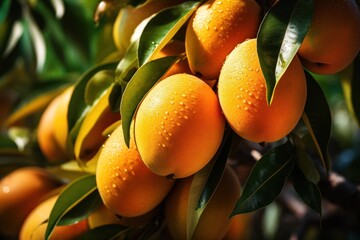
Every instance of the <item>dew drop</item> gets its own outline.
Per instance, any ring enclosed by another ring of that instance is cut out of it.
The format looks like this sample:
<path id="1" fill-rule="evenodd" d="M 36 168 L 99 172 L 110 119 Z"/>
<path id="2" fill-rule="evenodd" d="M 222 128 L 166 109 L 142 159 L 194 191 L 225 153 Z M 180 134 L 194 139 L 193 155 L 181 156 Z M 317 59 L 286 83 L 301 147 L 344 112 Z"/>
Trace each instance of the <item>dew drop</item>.
<path id="1" fill-rule="evenodd" d="M 239 99 L 240 99 L 240 95 L 237 95 L 236 98 Z"/>
<path id="2" fill-rule="evenodd" d="M 182 107 L 184 104 L 181 100 L 179 103 Z"/>
<path id="3" fill-rule="evenodd" d="M 111 187 L 116 188 L 116 185 L 114 184 L 111 185 L 113 186 Z"/>
<path id="4" fill-rule="evenodd" d="M 162 147 L 165 148 L 167 146 L 163 143 L 162 142 Z"/>
<path id="5" fill-rule="evenodd" d="M 165 115 L 168 115 L 170 113 L 167 111 L 165 111 Z"/>
<path id="6" fill-rule="evenodd" d="M 128 179 L 125 177 L 123 177 L 122 180 L 125 181 Z"/>
<path id="7" fill-rule="evenodd" d="M 188 119 L 188 116 L 186 115 L 182 117 L 185 119 Z"/>
<path id="8" fill-rule="evenodd" d="M 170 101 L 170 104 L 173 105 L 174 103 L 174 101 Z"/>
<path id="9" fill-rule="evenodd" d="M 176 124 L 177 126 L 181 126 L 181 123 L 177 122 Z"/>

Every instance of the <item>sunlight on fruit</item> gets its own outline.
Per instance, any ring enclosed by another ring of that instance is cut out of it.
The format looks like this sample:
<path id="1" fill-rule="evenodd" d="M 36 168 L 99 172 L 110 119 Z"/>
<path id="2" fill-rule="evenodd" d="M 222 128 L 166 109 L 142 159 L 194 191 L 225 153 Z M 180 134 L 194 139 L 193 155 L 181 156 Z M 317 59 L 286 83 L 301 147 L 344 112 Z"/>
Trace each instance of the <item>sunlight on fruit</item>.
<path id="1" fill-rule="evenodd" d="M 172 176 L 175 178 L 181 178 L 190 176 L 206 165 L 211 159 L 220 145 L 224 129 L 224 120 L 216 94 L 213 91 L 207 84 L 200 79 L 192 75 L 186 74 L 175 74 L 163 80 L 156 85 L 142 101 L 136 115 L 135 122 L 135 140 L 141 157 L 145 164 L 155 173 L 164 176 Z M 153 139 L 149 142 L 149 136 Z"/>
<path id="2" fill-rule="evenodd" d="M 120 125 L 110 136 L 104 145 L 99 157 L 96 172 L 97 187 L 105 205 L 107 207 L 116 214 L 122 217 L 136 217 L 147 213 L 154 209 L 166 196 L 173 186 L 173 181 L 164 177 L 156 175 L 148 169 L 141 159 L 133 139 L 131 139 L 130 148 L 126 147 L 123 137 L 122 125 Z"/>
<path id="3" fill-rule="evenodd" d="M 239 44 L 228 56 L 221 70 L 218 86 L 218 93 L 221 106 L 225 116 L 230 125 L 238 135 L 248 140 L 256 142 L 273 142 L 279 140 L 284 137 L 292 131 L 300 119 L 304 109 L 306 98 L 306 81 L 301 64 L 296 56 L 280 80 L 275 90 L 273 99 L 270 106 L 266 102 L 266 83 L 262 72 L 260 66 L 256 50 L 256 39 L 252 39 Z"/>

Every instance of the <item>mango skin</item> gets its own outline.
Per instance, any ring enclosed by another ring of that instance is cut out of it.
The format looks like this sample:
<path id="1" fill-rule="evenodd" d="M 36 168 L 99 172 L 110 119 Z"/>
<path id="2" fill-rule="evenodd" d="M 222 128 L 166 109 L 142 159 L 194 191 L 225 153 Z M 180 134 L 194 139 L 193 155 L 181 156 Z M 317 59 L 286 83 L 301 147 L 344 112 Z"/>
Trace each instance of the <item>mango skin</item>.
<path id="1" fill-rule="evenodd" d="M 195 75 L 203 79 L 210 80 L 215 79 L 219 76 L 220 70 L 228 54 L 240 43 L 250 38 L 255 38 L 262 18 L 261 7 L 253 0 L 209 0 L 199 7 L 191 18 L 186 30 L 185 41 L 185 46 L 190 68 Z"/>

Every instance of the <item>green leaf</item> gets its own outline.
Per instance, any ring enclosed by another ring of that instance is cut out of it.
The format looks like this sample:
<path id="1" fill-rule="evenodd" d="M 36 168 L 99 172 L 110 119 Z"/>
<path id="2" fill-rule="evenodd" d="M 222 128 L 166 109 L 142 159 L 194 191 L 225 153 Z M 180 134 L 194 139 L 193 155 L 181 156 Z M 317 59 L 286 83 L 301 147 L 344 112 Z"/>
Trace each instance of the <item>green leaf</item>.
<path id="1" fill-rule="evenodd" d="M 109 97 L 109 104 L 111 111 L 115 113 L 120 111 L 120 105 L 123 92 L 123 89 L 121 85 L 116 83 L 115 83 L 112 88 Z"/>
<path id="2" fill-rule="evenodd" d="M 302 200 L 311 208 L 315 211 L 321 216 L 322 214 L 322 209 L 321 204 L 322 200 L 321 193 L 317 185 L 314 183 L 308 180 L 303 173 L 299 168 L 295 167 L 292 175 L 293 185 L 296 191 Z"/>
<path id="3" fill-rule="evenodd" d="M 137 54 L 138 42 L 136 41 L 129 46 L 124 56 L 116 68 L 115 74 L 116 74 L 115 78 L 115 82 L 121 85 L 122 86 L 126 86 L 127 83 L 138 68 L 138 58 Z"/>
<path id="4" fill-rule="evenodd" d="M 227 129 L 224 134 L 221 146 L 211 161 L 203 168 L 194 175 L 191 185 L 188 207 L 187 216 L 187 239 L 191 239 L 194 232 L 202 214 L 216 189 L 222 177 L 227 160 L 228 156 L 231 146 L 231 139 L 230 129 Z"/>
<path id="5" fill-rule="evenodd" d="M 354 65 L 354 70 L 351 87 L 351 100 L 355 116 L 356 116 L 356 119 L 359 124 L 358 126 L 360 126 L 360 55 L 358 54 L 353 63 Z"/>
<path id="6" fill-rule="evenodd" d="M 200 4 L 200 2 L 196 1 L 187 1 L 179 5 L 162 10 L 158 14 L 151 18 L 145 27 L 142 33 L 139 41 L 138 56 L 140 66 L 141 66 L 151 59 L 152 56 L 158 51 L 162 49 L 165 45 L 177 32 L 187 21 Z"/>
<path id="7" fill-rule="evenodd" d="M 267 92 L 267 102 L 271 104 L 274 90 L 278 82 L 297 52 L 305 36 L 311 22 L 313 10 L 313 0 L 294 0 L 290 1 L 278 1 L 266 14 L 259 28 L 257 39 L 257 50 L 262 71 L 266 80 Z"/>
<path id="8" fill-rule="evenodd" d="M 82 76 L 80 78 L 76 84 L 72 95 L 69 104 L 69 109 L 67 118 L 68 120 L 68 128 L 70 133 L 72 144 L 74 144 L 76 137 L 82 122 L 84 119 L 87 112 L 92 108 L 87 103 L 85 98 L 86 94 L 86 90 L 89 82 L 95 74 L 103 70 L 112 70 L 114 71 L 118 63 L 116 62 L 106 63 L 97 65 L 90 69 Z"/>
<path id="9" fill-rule="evenodd" d="M 313 140 L 323 165 L 327 172 L 330 168 L 330 160 L 328 156 L 328 145 L 330 137 L 331 129 L 331 115 L 328 103 L 326 98 L 320 86 L 312 76 L 307 72 L 305 72 L 307 81 L 307 98 L 304 112 L 302 118 Z"/>
<path id="10" fill-rule="evenodd" d="M 360 55 L 358 55 L 350 66 L 340 73 L 341 80 L 346 102 L 347 105 L 349 110 L 352 114 L 356 122 L 358 127 L 360 127 Z"/>
<path id="11" fill-rule="evenodd" d="M 296 161 L 297 165 L 307 179 L 313 183 L 316 184 L 319 182 L 320 178 L 320 174 L 315 165 L 313 161 L 309 157 L 306 151 L 305 146 L 301 138 L 296 135 L 293 135 L 292 138 L 294 140 L 294 144 L 296 151 Z"/>
<path id="12" fill-rule="evenodd" d="M 6 18 L 7 18 L 10 8 L 11 2 L 11 0 L 3 0 L 0 4 L 0 24 L 3 24 L 4 23 Z"/>
<path id="13" fill-rule="evenodd" d="M 98 191 L 97 190 L 92 192 L 87 196 L 79 202 L 60 219 L 57 225 L 61 226 L 74 224 L 84 219 L 89 216 L 92 212 L 98 208 L 102 202 L 101 198 Z"/>
<path id="14" fill-rule="evenodd" d="M 17 152 L 19 151 L 17 146 L 15 142 L 7 135 L 4 134 L 0 134 L 0 154 L 11 152 Z"/>
<path id="15" fill-rule="evenodd" d="M 75 239 L 78 240 L 104 240 L 115 239 L 116 236 L 123 231 L 128 229 L 129 228 L 118 224 L 108 224 L 110 225 L 105 225 L 94 228 L 84 233 L 80 236 Z"/>
<path id="16" fill-rule="evenodd" d="M 129 82 L 126 87 L 123 93 L 122 98 L 120 105 L 120 113 L 122 121 L 122 126 L 124 134 L 124 138 L 127 145 L 129 146 L 130 136 L 130 125 L 138 105 L 142 99 L 145 95 L 153 86 L 167 71 L 179 58 L 177 57 L 170 56 L 151 61 L 147 63 L 138 69 Z"/>
<path id="17" fill-rule="evenodd" d="M 233 216 L 237 214 L 255 211 L 266 206 L 275 200 L 280 193 L 284 185 L 294 166 L 294 149 L 289 141 L 273 149 L 261 158 L 255 165 L 251 173 L 246 182 L 241 196 L 233 210 L 230 216 Z"/>
<path id="18" fill-rule="evenodd" d="M 49 239 L 54 229 L 65 215 L 80 202 L 97 190 L 96 185 L 96 180 L 95 175 L 91 174 L 92 175 L 87 175 L 76 180 L 67 186 L 60 194 L 51 212 L 49 217 L 48 224 L 45 234 L 45 239 Z"/>
<path id="19" fill-rule="evenodd" d="M 3 57 L 3 54 L 7 46 L 8 41 L 13 30 L 14 22 L 15 24 L 15 19 L 10 16 L 9 17 L 11 1 L 9 0 L 3 0 L 0 4 L 0 57 Z"/>
<path id="20" fill-rule="evenodd" d="M 109 87 L 114 81 L 113 71 L 100 71 L 94 75 L 88 83 L 85 90 L 85 100 L 86 104 L 90 105 L 94 103 L 95 101 L 101 97 L 102 93 L 108 89 Z"/>

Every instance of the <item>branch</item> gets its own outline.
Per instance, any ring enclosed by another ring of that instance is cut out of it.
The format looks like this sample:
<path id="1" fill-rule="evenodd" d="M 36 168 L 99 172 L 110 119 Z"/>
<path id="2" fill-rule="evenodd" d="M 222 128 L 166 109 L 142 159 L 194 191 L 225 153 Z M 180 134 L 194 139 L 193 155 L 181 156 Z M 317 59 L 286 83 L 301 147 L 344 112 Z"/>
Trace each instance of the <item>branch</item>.
<path id="1" fill-rule="evenodd" d="M 360 190 L 359 186 L 357 186 L 348 181 L 342 176 L 332 171 L 327 178 L 324 174 L 318 185 L 323 197 L 335 204 L 350 212 L 351 212 L 357 216 L 358 220 L 360 220 Z"/>

